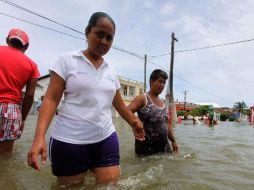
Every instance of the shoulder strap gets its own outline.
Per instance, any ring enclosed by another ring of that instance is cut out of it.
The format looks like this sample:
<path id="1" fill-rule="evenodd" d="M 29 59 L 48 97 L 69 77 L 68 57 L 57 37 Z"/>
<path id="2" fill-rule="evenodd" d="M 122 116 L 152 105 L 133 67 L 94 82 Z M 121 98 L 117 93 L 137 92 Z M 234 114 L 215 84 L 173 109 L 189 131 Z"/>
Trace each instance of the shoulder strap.
<path id="1" fill-rule="evenodd" d="M 144 109 L 147 105 L 148 103 L 147 96 L 145 92 L 144 94 L 145 100 L 145 104 L 140 110 Z"/>
<path id="2" fill-rule="evenodd" d="M 147 101 L 147 105 L 149 103 L 150 104 L 154 104 L 150 96 L 146 93 Z"/>

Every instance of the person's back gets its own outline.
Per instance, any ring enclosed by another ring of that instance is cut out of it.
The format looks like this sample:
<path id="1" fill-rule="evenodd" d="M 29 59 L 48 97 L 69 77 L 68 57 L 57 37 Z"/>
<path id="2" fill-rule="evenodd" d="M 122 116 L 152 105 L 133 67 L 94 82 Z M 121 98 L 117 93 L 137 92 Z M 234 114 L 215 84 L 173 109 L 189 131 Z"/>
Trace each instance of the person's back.
<path id="1" fill-rule="evenodd" d="M 22 96 L 21 92 L 26 83 L 34 74 L 36 67 L 32 60 L 19 50 L 13 47 L 7 46 L 0 46 L 0 98 L 0 102 L 5 102 L 20 103 Z"/>
<path id="2" fill-rule="evenodd" d="M 14 141 L 20 138 L 24 128 L 24 123 L 32 105 L 33 104 L 34 94 L 37 82 L 37 79 L 40 75 L 36 64 L 23 53 L 28 49 L 29 43 L 29 39 L 27 34 L 23 31 L 19 29 L 12 29 L 8 34 L 6 41 L 9 46 L 0 46 L 0 122 L 0 153 L 8 152 L 12 152 Z M 22 97 L 22 90 L 26 84 L 26 87 L 24 97 Z"/>

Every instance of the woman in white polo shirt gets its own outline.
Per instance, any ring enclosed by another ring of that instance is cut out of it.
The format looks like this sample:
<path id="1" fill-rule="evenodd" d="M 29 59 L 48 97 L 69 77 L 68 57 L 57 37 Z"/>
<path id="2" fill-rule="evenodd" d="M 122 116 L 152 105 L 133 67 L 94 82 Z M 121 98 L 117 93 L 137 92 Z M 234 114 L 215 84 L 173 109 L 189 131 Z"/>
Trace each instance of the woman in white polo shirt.
<path id="1" fill-rule="evenodd" d="M 112 44 L 115 32 L 115 24 L 111 17 L 105 13 L 97 12 L 92 15 L 86 28 L 85 35 L 87 39 L 88 45 L 87 49 L 67 53 L 60 56 L 50 69 L 51 76 L 49 85 L 38 117 L 38 121 L 33 144 L 28 154 L 28 164 L 35 169 L 40 170 L 37 158 L 41 154 L 43 164 L 45 164 L 47 153 L 47 148 L 45 139 L 45 135 L 63 94 L 64 98 L 60 113 L 56 118 L 51 130 L 51 138 L 49 144 L 49 155 L 52 165 L 52 172 L 57 178 L 59 183 L 67 185 L 78 184 L 84 182 L 84 175 L 87 170 L 91 170 L 95 175 L 97 184 L 103 183 L 114 182 L 118 179 L 120 174 L 119 163 L 119 146 L 116 131 L 112 122 L 111 109 L 112 104 L 119 113 L 133 128 L 135 138 L 143 141 L 144 137 L 143 126 L 139 119 L 126 107 L 121 97 L 120 90 L 120 84 L 117 78 L 109 64 L 105 62 L 102 56 L 108 52 Z"/>

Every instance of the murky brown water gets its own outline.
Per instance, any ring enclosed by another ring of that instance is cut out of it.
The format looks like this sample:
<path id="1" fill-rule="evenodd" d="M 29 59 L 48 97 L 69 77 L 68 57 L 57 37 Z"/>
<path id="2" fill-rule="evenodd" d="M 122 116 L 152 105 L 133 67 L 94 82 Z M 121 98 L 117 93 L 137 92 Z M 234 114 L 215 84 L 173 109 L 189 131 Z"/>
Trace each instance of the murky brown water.
<path id="1" fill-rule="evenodd" d="M 145 158 L 136 158 L 134 152 L 134 140 L 130 129 L 127 124 L 120 119 L 115 119 L 114 122 L 116 126 L 120 142 L 121 160 L 121 178 L 117 187 L 109 186 L 98 186 L 94 185 L 94 177 L 89 173 L 86 182 L 81 186 L 73 189 L 119 189 L 138 190 L 143 189 L 150 190 L 155 189 L 161 190 L 165 189 L 176 190 L 235 190 L 254 190 L 254 126 L 248 125 L 241 125 L 238 123 L 221 123 L 215 127 L 209 128 L 204 125 L 198 125 L 194 126 L 190 123 L 178 125 L 175 129 L 175 133 L 180 149 L 179 155 L 157 156 L 153 156 Z M 0 190 L 49 190 L 66 189 L 55 184 L 55 178 L 51 173 L 49 160 L 40 173 L 28 167 L 26 162 L 27 152 L 30 147 L 34 133 L 36 120 L 36 116 L 30 115 L 27 122 L 25 131 L 21 139 L 16 142 L 13 154 L 11 157 L 0 155 Z"/>

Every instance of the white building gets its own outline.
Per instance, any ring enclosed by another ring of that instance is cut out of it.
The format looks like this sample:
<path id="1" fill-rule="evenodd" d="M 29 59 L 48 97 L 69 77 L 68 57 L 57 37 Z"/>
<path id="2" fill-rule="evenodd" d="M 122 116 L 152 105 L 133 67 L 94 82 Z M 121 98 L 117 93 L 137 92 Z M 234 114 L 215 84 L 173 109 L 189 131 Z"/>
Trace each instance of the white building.
<path id="1" fill-rule="evenodd" d="M 49 75 L 45 75 L 41 77 L 38 79 L 36 88 L 35 92 L 34 101 L 37 102 L 40 100 L 41 96 L 45 95 L 48 85 L 49 85 L 50 75 L 48 74 Z"/>
<path id="2" fill-rule="evenodd" d="M 121 86 L 120 92 L 124 101 L 127 106 L 133 98 L 138 95 L 144 93 L 144 83 L 142 82 L 137 81 L 118 76 Z M 31 113 L 36 113 L 36 105 L 40 100 L 41 96 L 45 95 L 49 83 L 50 77 L 49 73 L 48 75 L 41 76 L 38 80 L 35 92 L 34 100 L 35 104 L 33 106 L 31 110 Z M 113 117 L 117 117 L 118 115 L 112 106 L 112 113 Z"/>

